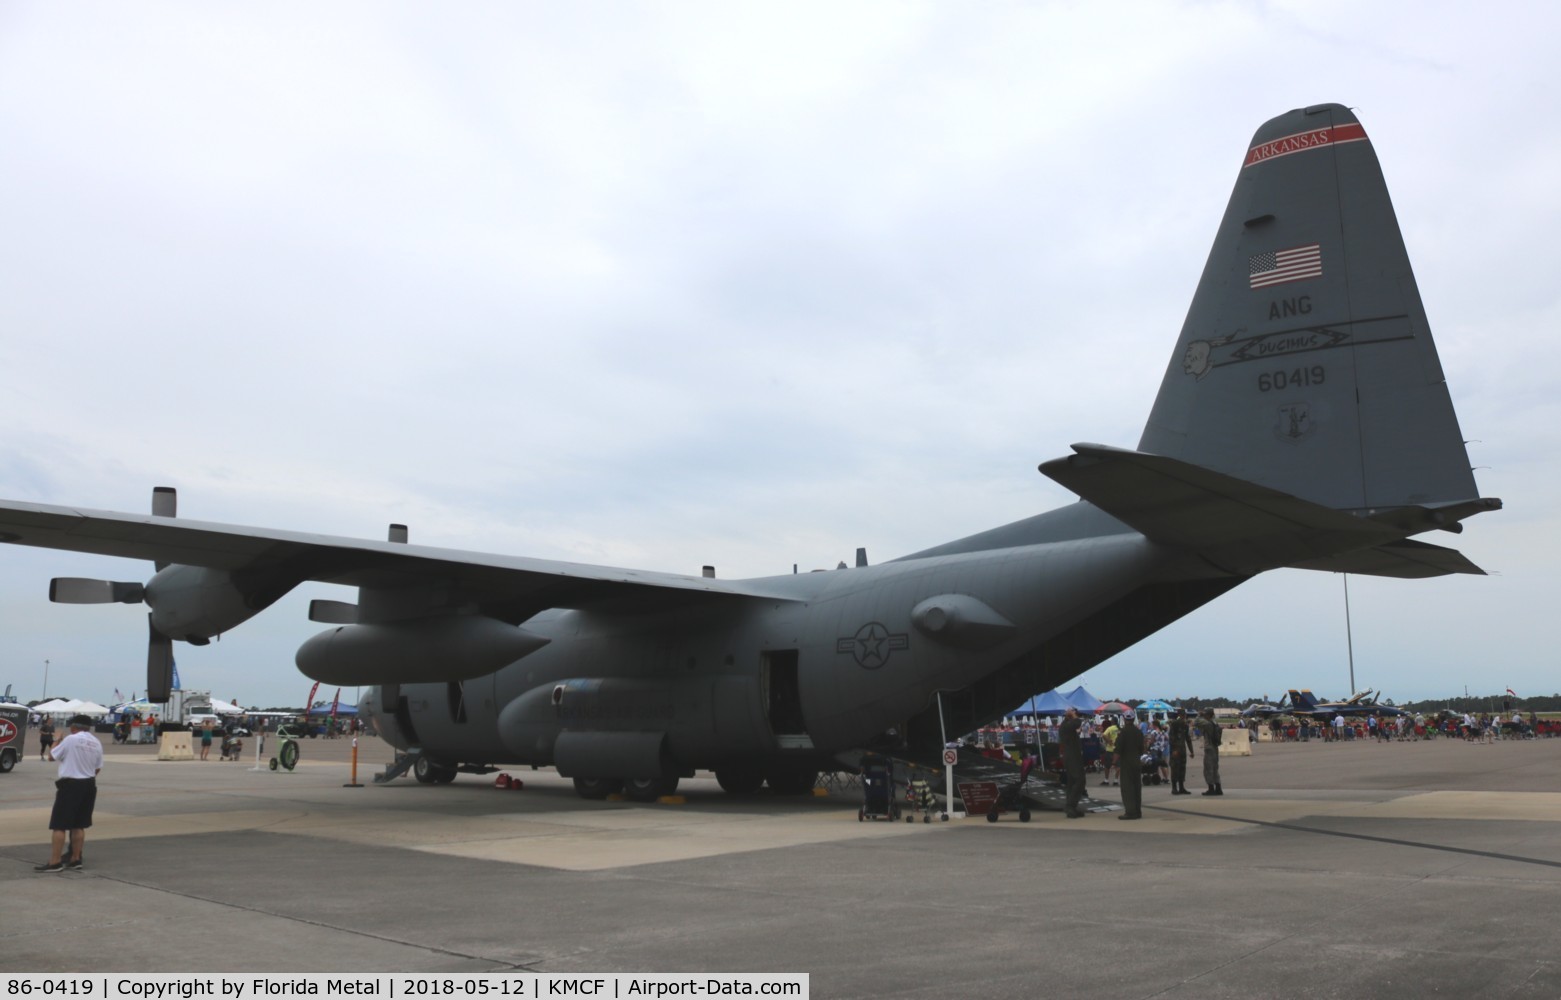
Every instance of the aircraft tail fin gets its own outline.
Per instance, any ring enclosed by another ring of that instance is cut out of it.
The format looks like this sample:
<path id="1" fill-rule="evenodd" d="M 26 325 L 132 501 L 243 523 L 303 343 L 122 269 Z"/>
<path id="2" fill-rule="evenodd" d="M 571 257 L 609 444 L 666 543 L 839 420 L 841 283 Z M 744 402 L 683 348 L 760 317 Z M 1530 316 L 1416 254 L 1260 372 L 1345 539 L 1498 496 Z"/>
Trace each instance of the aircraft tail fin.
<path id="1" fill-rule="evenodd" d="M 1317 708 L 1318 702 L 1310 690 L 1299 691 L 1292 689 L 1288 692 L 1292 708 L 1303 710 L 1311 710 Z"/>
<path id="2" fill-rule="evenodd" d="M 1331 104 L 1289 112 L 1262 125 L 1253 138 L 1138 448 L 1140 453 L 1174 459 L 1330 508 L 1365 516 L 1399 507 L 1492 509 L 1499 501 L 1469 504 L 1479 498 L 1457 420 L 1380 166 L 1364 129 L 1347 107 Z"/>

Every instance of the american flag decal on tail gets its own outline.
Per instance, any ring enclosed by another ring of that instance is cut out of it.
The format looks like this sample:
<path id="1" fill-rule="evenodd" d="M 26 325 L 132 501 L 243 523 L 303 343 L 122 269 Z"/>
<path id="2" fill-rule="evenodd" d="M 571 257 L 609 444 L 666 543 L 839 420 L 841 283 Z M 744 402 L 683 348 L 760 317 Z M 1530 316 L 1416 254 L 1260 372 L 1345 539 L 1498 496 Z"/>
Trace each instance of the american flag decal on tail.
<path id="1" fill-rule="evenodd" d="M 1319 277 L 1323 274 L 1320 244 L 1315 243 L 1302 246 L 1260 253 L 1249 257 L 1249 285 L 1253 290 L 1273 285 Z"/>

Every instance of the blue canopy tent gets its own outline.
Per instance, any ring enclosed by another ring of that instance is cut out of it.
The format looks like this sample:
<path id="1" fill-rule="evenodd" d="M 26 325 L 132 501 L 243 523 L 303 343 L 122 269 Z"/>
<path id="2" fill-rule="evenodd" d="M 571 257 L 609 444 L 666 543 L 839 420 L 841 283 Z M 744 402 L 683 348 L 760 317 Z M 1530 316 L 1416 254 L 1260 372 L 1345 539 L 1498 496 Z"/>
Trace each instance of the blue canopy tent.
<path id="1" fill-rule="evenodd" d="M 1063 696 L 1070 705 L 1076 708 L 1082 713 L 1094 713 L 1103 703 L 1080 685 L 1071 692 Z"/>
<path id="2" fill-rule="evenodd" d="M 1028 702 L 1016 709 L 1014 714 L 1043 716 L 1060 715 L 1064 714 L 1070 706 L 1069 702 L 1054 689 L 1036 696 Z"/>
<path id="3" fill-rule="evenodd" d="M 1174 713 L 1176 707 L 1161 699 L 1154 699 L 1136 705 L 1136 711 L 1140 714 L 1168 715 Z"/>
<path id="4" fill-rule="evenodd" d="M 312 706 L 307 710 L 307 714 L 312 716 L 332 714 L 332 707 L 330 702 L 322 702 Z M 353 715 L 357 713 L 356 705 L 342 700 L 338 705 L 335 712 L 338 716 Z"/>

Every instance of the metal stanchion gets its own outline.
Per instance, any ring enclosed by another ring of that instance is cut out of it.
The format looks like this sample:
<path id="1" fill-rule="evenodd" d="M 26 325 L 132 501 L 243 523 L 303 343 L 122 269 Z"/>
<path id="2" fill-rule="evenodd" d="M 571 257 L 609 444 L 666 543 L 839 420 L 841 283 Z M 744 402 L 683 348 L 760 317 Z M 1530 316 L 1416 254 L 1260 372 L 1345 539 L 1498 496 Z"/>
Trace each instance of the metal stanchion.
<path id="1" fill-rule="evenodd" d="M 263 762 L 265 742 L 265 729 L 261 726 L 253 726 L 252 730 L 255 743 L 255 765 L 250 771 L 263 772 L 268 770 Z"/>
<path id="2" fill-rule="evenodd" d="M 352 738 L 351 753 L 351 781 L 342 787 L 365 787 L 357 781 L 358 745 L 358 739 L 355 734 Z"/>

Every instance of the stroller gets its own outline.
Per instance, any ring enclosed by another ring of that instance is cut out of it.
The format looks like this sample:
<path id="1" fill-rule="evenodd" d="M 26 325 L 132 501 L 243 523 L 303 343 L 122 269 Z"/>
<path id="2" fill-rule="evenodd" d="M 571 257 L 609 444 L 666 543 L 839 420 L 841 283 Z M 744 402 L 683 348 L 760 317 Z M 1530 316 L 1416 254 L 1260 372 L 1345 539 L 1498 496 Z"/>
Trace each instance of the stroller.
<path id="1" fill-rule="evenodd" d="M 224 735 L 220 747 L 220 758 L 224 760 L 239 761 L 243 747 L 242 740 L 234 735 Z"/>
<path id="2" fill-rule="evenodd" d="M 1146 786 L 1163 784 L 1163 780 L 1159 770 L 1166 765 L 1165 761 L 1158 753 L 1148 752 L 1140 756 L 1141 770 L 1141 784 Z"/>
<path id="3" fill-rule="evenodd" d="M 988 822 L 996 823 L 999 816 L 1006 812 L 1017 812 L 1020 822 L 1029 822 L 1031 818 L 1030 802 L 1022 795 L 1022 790 L 1031 772 L 1039 762 L 1036 756 L 1027 756 L 1024 760 L 1016 780 L 1004 782 L 999 786 L 997 798 L 990 807 L 986 815 Z"/>
<path id="4" fill-rule="evenodd" d="M 905 818 L 908 823 L 914 822 L 916 812 L 921 811 L 924 823 L 930 823 L 934 812 L 937 808 L 936 796 L 927 780 L 917 777 L 908 782 L 907 797 L 909 808 Z M 949 818 L 947 812 L 941 812 L 941 819 L 946 822 Z"/>
<path id="5" fill-rule="evenodd" d="M 868 754 L 863 757 L 860 764 L 862 785 L 864 792 L 864 804 L 859 809 L 859 822 L 869 819 L 876 820 L 886 819 L 892 821 L 899 820 L 900 806 L 894 801 L 892 763 L 888 758 L 875 754 Z"/>

